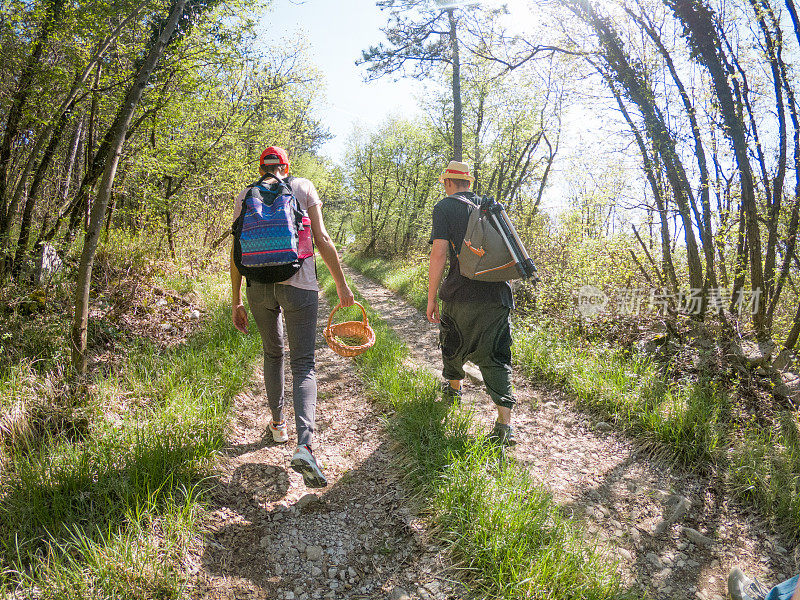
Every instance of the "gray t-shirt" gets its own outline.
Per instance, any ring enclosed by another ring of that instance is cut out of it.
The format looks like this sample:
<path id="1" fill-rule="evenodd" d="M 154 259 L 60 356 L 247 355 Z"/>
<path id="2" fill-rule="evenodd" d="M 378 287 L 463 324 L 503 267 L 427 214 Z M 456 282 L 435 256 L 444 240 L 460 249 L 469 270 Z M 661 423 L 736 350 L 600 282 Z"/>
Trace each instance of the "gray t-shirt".
<path id="1" fill-rule="evenodd" d="M 307 290 L 319 291 L 316 273 L 315 254 L 304 260 L 299 271 L 288 279 L 279 283 Z M 308 211 L 309 207 L 323 204 L 314 185 L 310 180 L 294 176 L 289 182 L 301 209 Z M 236 196 L 233 221 L 235 221 L 241 213 L 244 198 L 249 188 L 245 188 Z"/>

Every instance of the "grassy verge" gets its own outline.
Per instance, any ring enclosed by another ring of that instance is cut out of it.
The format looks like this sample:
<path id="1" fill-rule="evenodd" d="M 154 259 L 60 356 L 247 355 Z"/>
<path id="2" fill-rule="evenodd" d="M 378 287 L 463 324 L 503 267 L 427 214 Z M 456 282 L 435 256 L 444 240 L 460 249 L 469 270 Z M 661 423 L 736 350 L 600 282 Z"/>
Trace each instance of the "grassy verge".
<path id="1" fill-rule="evenodd" d="M 0 488 L 0 596 L 15 590 L 20 598 L 119 599 L 185 598 L 186 582 L 180 564 L 195 530 L 195 520 L 204 495 L 202 483 L 223 442 L 229 402 L 250 378 L 253 359 L 261 352 L 256 333 L 244 339 L 231 327 L 225 277 L 192 283 L 206 310 L 201 329 L 184 343 L 168 349 L 132 335 L 124 338 L 123 362 L 109 374 L 97 378 L 86 393 L 69 395 L 65 387 L 52 388 L 58 372 L 39 373 L 27 367 L 0 372 L 0 407 L 18 405 L 20 397 L 48 394 L 60 404 L 69 426 L 30 427 L 31 431 L 4 448 Z"/>
<path id="2" fill-rule="evenodd" d="M 636 436 L 655 451 L 672 458 L 684 465 L 704 469 L 714 469 L 726 480 L 733 495 L 756 506 L 774 522 L 777 531 L 793 539 L 800 533 L 800 447 L 797 412 L 784 411 L 778 415 L 779 423 L 772 427 L 732 418 L 738 400 L 712 380 L 671 382 L 666 380 L 649 360 L 617 348 L 588 345 L 575 338 L 562 337 L 546 326 L 518 323 L 515 333 L 514 358 L 517 365 L 529 376 L 558 385 L 570 393 L 582 406 L 599 412 Z"/>
<path id="3" fill-rule="evenodd" d="M 800 536 L 800 423 L 797 410 L 779 413 L 775 427 L 764 427 L 763 423 L 743 423 L 731 417 L 738 400 L 712 380 L 668 382 L 648 358 L 629 353 L 622 349 L 589 343 L 543 322 L 515 320 L 513 354 L 516 366 L 529 377 L 559 386 L 573 396 L 580 406 L 594 411 L 635 435 L 655 452 L 695 468 L 714 469 L 726 480 L 733 495 L 756 506 L 775 523 L 776 531 L 793 538 Z M 347 264 L 404 295 L 417 308 L 424 308 L 426 300 L 427 263 L 403 265 L 382 260 L 347 256 Z"/>
<path id="4" fill-rule="evenodd" d="M 375 347 L 356 359 L 357 367 L 377 400 L 391 409 L 389 429 L 401 445 L 403 458 L 411 482 L 422 496 L 428 498 L 433 521 L 452 549 L 476 595 L 504 599 L 605 599 L 634 597 L 631 592 L 624 590 L 614 564 L 589 542 L 580 524 L 564 515 L 546 491 L 533 482 L 525 470 L 508 461 L 480 435 L 473 432 L 471 416 L 464 410 L 449 408 L 437 399 L 437 379 L 425 370 L 408 370 L 403 362 L 407 349 L 375 312 L 365 304 L 377 338 Z M 320 272 L 326 294 L 335 302 L 335 289 L 329 276 Z"/>
<path id="5" fill-rule="evenodd" d="M 710 382 L 668 384 L 649 360 L 612 347 L 587 345 L 576 338 L 561 336 L 550 328 L 518 321 L 515 325 L 513 353 L 515 362 L 525 374 L 537 379 L 557 384 L 576 398 L 581 405 L 596 410 L 615 421 L 622 428 L 636 432 L 652 443 L 654 449 L 668 447 L 675 458 L 684 463 L 706 464 L 715 459 L 726 440 L 725 423 L 731 401 Z"/>

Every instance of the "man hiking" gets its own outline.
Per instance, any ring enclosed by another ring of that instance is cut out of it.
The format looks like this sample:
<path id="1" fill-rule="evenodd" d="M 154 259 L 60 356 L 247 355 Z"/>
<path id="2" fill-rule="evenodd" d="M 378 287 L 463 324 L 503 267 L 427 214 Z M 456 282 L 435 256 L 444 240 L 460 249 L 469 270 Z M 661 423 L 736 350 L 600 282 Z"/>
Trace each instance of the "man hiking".
<path id="1" fill-rule="evenodd" d="M 511 381 L 511 339 L 509 314 L 514 305 L 512 291 L 508 282 L 484 282 L 466 278 L 460 272 L 457 252 L 461 247 L 466 232 L 470 211 L 469 206 L 456 197 L 461 196 L 479 205 L 481 199 L 470 190 L 474 178 L 465 162 L 451 161 L 438 179 L 444 186 L 446 197 L 437 203 L 433 210 L 427 310 L 428 321 L 440 324 L 440 340 L 443 364 L 443 397 L 447 400 L 460 402 L 465 363 L 470 360 L 479 367 L 488 393 L 497 408 L 497 420 L 489 435 L 490 441 L 503 445 L 512 445 L 516 443 L 511 424 L 511 410 L 515 403 Z M 442 278 L 449 254 L 450 268 L 443 283 Z M 440 312 L 437 295 L 442 299 L 442 307 Z"/>
<path id="2" fill-rule="evenodd" d="M 275 283 L 262 283 L 248 279 L 246 291 L 249 306 L 261 336 L 264 354 L 264 380 L 271 417 L 268 429 L 275 443 L 287 443 L 288 435 L 284 414 L 284 331 L 282 314 L 288 337 L 293 384 L 293 400 L 297 440 L 297 447 L 290 466 L 302 475 L 307 487 L 325 487 L 327 480 L 312 450 L 317 394 L 315 367 L 315 351 L 319 290 L 313 252 L 288 279 Z M 307 213 L 316 247 L 334 279 L 340 303 L 346 307 L 354 304 L 354 295 L 346 283 L 336 249 L 324 225 L 320 199 L 314 185 L 310 180 L 298 177 L 288 178 L 289 164 L 288 154 L 282 147 L 270 146 L 264 150 L 260 158 L 260 172 L 265 184 L 286 182 L 300 209 Z M 232 290 L 232 317 L 235 328 L 247 334 L 248 315 L 241 298 L 242 276 L 234 261 L 232 249 L 230 267 Z M 236 197 L 234 219 L 239 219 L 248 187 Z"/>

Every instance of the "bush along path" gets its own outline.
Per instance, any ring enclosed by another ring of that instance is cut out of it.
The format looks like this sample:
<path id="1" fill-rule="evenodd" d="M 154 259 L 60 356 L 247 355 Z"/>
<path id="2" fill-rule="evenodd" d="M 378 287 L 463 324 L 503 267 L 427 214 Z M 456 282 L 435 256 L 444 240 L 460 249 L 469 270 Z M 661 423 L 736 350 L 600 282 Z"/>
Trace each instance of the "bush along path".
<path id="1" fill-rule="evenodd" d="M 519 444 L 509 452 L 519 470 L 547 489 L 562 511 L 585 523 L 588 534 L 584 542 L 618 558 L 623 588 L 655 598 L 692 598 L 714 600 L 726 597 L 726 575 L 735 565 L 771 584 L 783 580 L 798 570 L 787 539 L 774 537 L 756 513 L 727 499 L 722 481 L 660 462 L 633 439 L 615 431 L 611 425 L 575 408 L 567 396 L 556 389 L 533 384 L 517 375 L 514 382 L 518 404 L 513 415 Z M 411 350 L 411 362 L 437 373 L 441 370 L 435 327 L 427 322 L 423 314 L 390 291 L 358 273 L 348 271 L 358 289 Z M 479 431 L 486 432 L 491 428 L 494 410 L 477 377 L 466 384 L 463 404 Z"/>
<path id="2" fill-rule="evenodd" d="M 196 538 L 185 565 L 191 577 L 192 598 L 242 600 L 246 599 L 301 600 L 328 598 L 402 598 L 405 591 L 415 598 L 443 599 L 463 596 L 464 588 L 440 576 L 445 565 L 441 547 L 429 539 L 417 515 L 417 502 L 410 501 L 400 482 L 392 443 L 383 426 L 381 407 L 371 402 L 368 393 L 356 374 L 352 360 L 335 355 L 325 344 L 322 334 L 330 309 L 322 296 L 318 326 L 317 371 L 319 394 L 317 410 L 316 449 L 330 485 L 317 491 L 304 487 L 302 477 L 288 467 L 296 444 L 291 396 L 291 376 L 287 354 L 287 410 L 290 438 L 286 445 L 277 445 L 264 433 L 270 417 L 259 367 L 248 391 L 237 396 L 232 409 L 228 445 L 211 484 L 211 495 L 201 526 L 204 534 Z"/>

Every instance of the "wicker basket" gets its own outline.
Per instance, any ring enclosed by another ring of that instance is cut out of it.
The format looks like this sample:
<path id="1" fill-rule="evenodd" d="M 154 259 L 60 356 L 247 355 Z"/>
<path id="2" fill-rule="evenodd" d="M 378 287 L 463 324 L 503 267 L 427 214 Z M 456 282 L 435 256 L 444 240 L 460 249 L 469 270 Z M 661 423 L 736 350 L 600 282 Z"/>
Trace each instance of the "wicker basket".
<path id="1" fill-rule="evenodd" d="M 338 354 L 344 357 L 354 357 L 359 355 L 371 347 L 375 342 L 375 334 L 368 322 L 366 312 L 363 306 L 356 302 L 355 305 L 362 309 L 363 319 L 361 322 L 357 321 L 349 321 L 336 324 L 332 324 L 332 320 L 335 313 L 342 307 L 341 304 L 337 305 L 330 314 L 327 326 L 324 331 L 325 338 L 330 348 Z M 357 338 L 361 344 L 354 346 L 348 346 L 335 337 L 348 337 Z"/>

